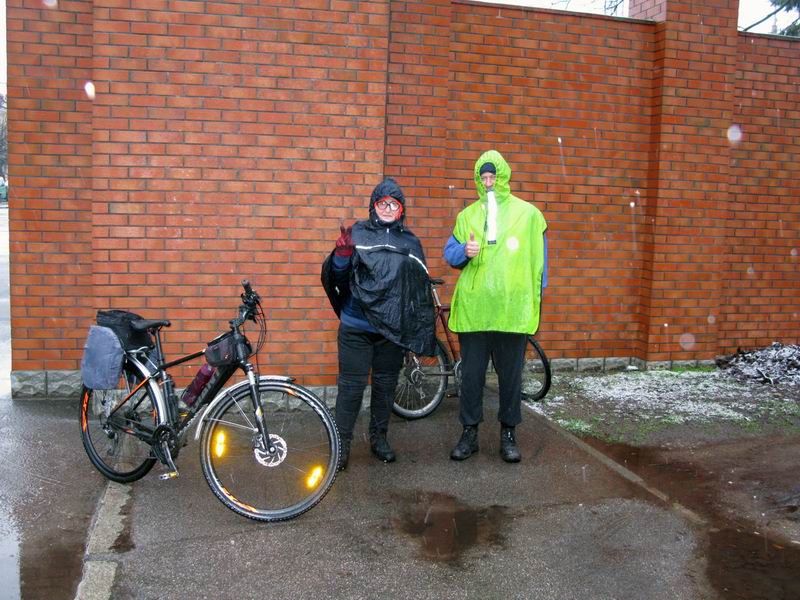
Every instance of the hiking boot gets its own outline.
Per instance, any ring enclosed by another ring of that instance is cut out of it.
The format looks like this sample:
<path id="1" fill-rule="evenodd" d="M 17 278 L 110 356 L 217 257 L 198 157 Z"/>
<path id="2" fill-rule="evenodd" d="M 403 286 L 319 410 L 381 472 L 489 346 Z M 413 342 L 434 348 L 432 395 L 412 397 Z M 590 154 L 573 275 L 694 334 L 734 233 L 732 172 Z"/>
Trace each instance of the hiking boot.
<path id="1" fill-rule="evenodd" d="M 450 455 L 451 459 L 459 461 L 464 460 L 479 450 L 478 439 L 478 430 L 477 425 L 465 425 L 462 434 L 457 444 L 452 450 Z"/>
<path id="2" fill-rule="evenodd" d="M 338 471 L 342 471 L 346 469 L 348 464 L 350 451 L 351 440 L 346 440 L 342 439 L 340 442 L 340 454 L 338 467 Z"/>
<path id="3" fill-rule="evenodd" d="M 385 463 L 395 462 L 397 456 L 390 446 L 386 438 L 386 432 L 372 432 L 370 436 L 371 451 L 377 458 Z"/>
<path id="4" fill-rule="evenodd" d="M 515 436 L 515 428 L 513 427 L 502 426 L 501 431 L 500 454 L 502 458 L 505 462 L 513 463 L 520 462 L 521 458 L 521 454 L 517 446 Z"/>

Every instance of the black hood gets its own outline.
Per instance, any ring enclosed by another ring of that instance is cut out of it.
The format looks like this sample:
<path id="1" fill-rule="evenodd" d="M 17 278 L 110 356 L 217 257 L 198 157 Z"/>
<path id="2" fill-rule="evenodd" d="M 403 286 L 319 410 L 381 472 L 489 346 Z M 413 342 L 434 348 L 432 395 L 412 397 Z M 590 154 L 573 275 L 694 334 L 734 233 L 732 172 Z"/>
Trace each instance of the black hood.
<path id="1" fill-rule="evenodd" d="M 400 218 L 388 225 L 390 226 L 398 226 L 402 228 L 406 214 L 406 207 L 405 198 L 400 187 L 393 178 L 387 177 L 375 187 L 370 197 L 369 210 L 369 221 L 371 225 L 382 227 L 388 226 L 380 220 L 374 208 L 374 203 L 382 197 L 390 196 L 400 202 L 403 208 Z"/>

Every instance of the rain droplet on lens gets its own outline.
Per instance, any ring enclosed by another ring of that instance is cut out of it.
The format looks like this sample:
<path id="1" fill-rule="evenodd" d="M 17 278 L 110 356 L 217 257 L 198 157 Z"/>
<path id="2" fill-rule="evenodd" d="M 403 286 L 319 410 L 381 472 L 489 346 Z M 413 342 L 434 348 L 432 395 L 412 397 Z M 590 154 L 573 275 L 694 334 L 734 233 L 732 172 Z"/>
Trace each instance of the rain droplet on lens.
<path id="1" fill-rule="evenodd" d="M 730 143 L 734 145 L 739 143 L 742 138 L 742 131 L 739 126 L 734 124 L 729 127 L 727 131 L 727 137 Z"/>
<path id="2" fill-rule="evenodd" d="M 793 248 L 790 252 L 791 256 L 793 257 L 797 257 L 798 253 L 797 249 L 795 248 Z"/>
<path id="3" fill-rule="evenodd" d="M 755 271 L 753 267 L 751 265 L 747 270 L 748 275 L 750 276 L 754 275 Z"/>
<path id="4" fill-rule="evenodd" d="M 693 349 L 695 344 L 695 336 L 690 333 L 685 333 L 680 336 L 679 340 L 680 344 L 683 349 L 688 351 Z"/>
<path id="5" fill-rule="evenodd" d="M 712 314 L 707 317 L 707 320 L 709 324 L 714 324 L 716 320 L 716 317 Z"/>

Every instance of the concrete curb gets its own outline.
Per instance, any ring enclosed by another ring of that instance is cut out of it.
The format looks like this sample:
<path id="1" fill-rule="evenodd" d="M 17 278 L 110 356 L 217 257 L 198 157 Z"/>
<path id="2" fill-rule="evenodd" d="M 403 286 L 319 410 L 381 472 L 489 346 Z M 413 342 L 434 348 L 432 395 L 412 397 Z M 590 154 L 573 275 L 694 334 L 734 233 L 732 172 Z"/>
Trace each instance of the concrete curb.
<path id="1" fill-rule="evenodd" d="M 124 510 L 131 498 L 130 487 L 109 481 L 96 510 L 95 519 L 89 535 L 84 561 L 83 574 L 75 595 L 75 600 L 108 600 L 111 596 L 118 563 L 100 558 L 114 552 L 114 545 L 124 530 Z"/>
<path id="2" fill-rule="evenodd" d="M 667 494 L 649 485 L 639 476 L 567 431 L 537 411 L 528 404 L 523 402 L 523 405 L 527 407 L 534 418 L 553 432 L 573 445 L 585 452 L 622 477 L 642 489 L 665 505 L 696 525 L 708 525 L 708 521 L 698 514 L 677 502 L 671 500 Z"/>

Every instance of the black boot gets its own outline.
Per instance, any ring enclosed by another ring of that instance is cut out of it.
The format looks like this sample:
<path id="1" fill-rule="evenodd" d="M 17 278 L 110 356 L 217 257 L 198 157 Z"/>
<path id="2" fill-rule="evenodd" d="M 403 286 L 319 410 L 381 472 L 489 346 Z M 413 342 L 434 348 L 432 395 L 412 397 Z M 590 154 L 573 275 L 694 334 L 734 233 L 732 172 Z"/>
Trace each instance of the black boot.
<path id="1" fill-rule="evenodd" d="M 350 451 L 351 440 L 340 439 L 340 454 L 338 467 L 338 471 L 342 471 L 346 469 L 348 464 Z"/>
<path id="2" fill-rule="evenodd" d="M 520 462 L 521 458 L 521 454 L 517 446 L 515 436 L 515 428 L 513 427 L 502 426 L 501 429 L 500 455 L 505 462 L 513 463 Z"/>
<path id="3" fill-rule="evenodd" d="M 451 459 L 459 461 L 464 460 L 479 450 L 478 439 L 478 430 L 477 425 L 465 425 L 461 437 L 457 444 L 452 450 L 450 455 Z"/>
<path id="4" fill-rule="evenodd" d="M 390 446 L 386 438 L 386 432 L 378 431 L 370 433 L 371 451 L 377 458 L 385 463 L 395 462 L 397 456 Z"/>

